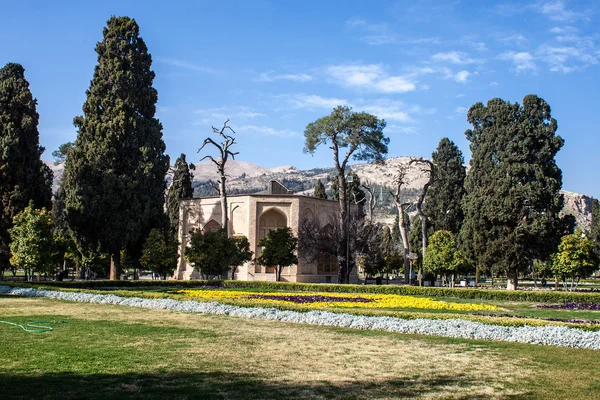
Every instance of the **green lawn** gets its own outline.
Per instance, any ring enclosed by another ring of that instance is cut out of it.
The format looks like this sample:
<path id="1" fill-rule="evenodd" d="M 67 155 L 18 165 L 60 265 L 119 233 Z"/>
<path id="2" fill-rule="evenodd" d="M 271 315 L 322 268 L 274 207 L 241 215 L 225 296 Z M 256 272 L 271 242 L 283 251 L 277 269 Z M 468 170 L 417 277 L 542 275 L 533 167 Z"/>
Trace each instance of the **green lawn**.
<path id="1" fill-rule="evenodd" d="M 302 325 L 231 317 L 188 314 L 174 312 L 42 299 L 0 297 L 0 319 L 24 323 L 41 319 L 68 320 L 67 324 L 58 324 L 53 332 L 32 334 L 12 326 L 0 324 L 0 398 L 5 399 L 76 399 L 149 398 L 164 399 L 207 398 L 262 399 L 317 398 L 329 399 L 440 398 L 460 399 L 515 398 L 591 399 L 600 397 L 600 357 L 597 351 L 498 342 L 463 340 Z"/>

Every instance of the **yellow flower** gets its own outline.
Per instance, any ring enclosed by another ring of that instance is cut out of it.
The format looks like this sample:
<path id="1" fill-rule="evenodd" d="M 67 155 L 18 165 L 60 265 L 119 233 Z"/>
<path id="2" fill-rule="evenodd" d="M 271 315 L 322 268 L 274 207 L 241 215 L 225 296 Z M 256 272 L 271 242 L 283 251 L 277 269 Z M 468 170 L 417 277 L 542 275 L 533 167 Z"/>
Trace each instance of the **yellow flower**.
<path id="1" fill-rule="evenodd" d="M 232 291 L 224 289 L 210 290 L 188 290 L 178 290 L 178 293 L 194 298 L 211 301 L 228 300 L 250 300 L 259 304 L 271 305 L 298 304 L 310 308 L 338 307 L 343 308 L 368 308 L 391 309 L 395 308 L 412 309 L 429 309 L 462 311 L 499 310 L 496 306 L 482 304 L 462 303 L 457 303 L 442 301 L 436 299 L 392 294 L 362 294 L 315 292 L 258 292 Z M 319 297 L 326 300 L 320 301 Z M 336 302 L 336 298 L 341 299 Z"/>

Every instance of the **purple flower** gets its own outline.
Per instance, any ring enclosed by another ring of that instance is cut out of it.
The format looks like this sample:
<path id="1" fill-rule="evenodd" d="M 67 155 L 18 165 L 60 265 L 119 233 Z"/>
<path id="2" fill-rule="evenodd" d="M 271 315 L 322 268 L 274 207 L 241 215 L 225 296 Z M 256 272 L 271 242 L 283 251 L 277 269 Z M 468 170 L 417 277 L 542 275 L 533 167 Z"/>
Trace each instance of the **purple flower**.
<path id="1" fill-rule="evenodd" d="M 316 295 L 312 296 L 308 295 L 291 295 L 287 296 L 267 295 L 255 294 L 257 295 L 249 295 L 245 298 L 253 299 L 274 300 L 291 302 L 299 304 L 307 304 L 321 302 L 348 302 L 365 303 L 374 301 L 373 299 L 369 299 L 357 297 L 340 297 L 330 296 Z"/>

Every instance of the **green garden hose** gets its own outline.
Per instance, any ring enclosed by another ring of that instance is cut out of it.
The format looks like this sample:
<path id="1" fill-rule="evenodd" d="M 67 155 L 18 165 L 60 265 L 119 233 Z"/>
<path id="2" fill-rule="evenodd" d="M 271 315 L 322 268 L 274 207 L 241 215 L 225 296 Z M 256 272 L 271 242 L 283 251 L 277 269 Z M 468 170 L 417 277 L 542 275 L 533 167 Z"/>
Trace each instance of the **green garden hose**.
<path id="1" fill-rule="evenodd" d="M 52 331 L 55 329 L 49 326 L 39 325 L 40 324 L 46 324 L 51 323 L 56 324 L 67 323 L 67 320 L 45 320 L 29 322 L 25 325 L 13 322 L 8 321 L 0 320 L 0 323 L 3 323 L 19 327 L 29 333 L 40 333 Z M 29 329 L 31 328 L 39 328 L 37 329 Z"/>

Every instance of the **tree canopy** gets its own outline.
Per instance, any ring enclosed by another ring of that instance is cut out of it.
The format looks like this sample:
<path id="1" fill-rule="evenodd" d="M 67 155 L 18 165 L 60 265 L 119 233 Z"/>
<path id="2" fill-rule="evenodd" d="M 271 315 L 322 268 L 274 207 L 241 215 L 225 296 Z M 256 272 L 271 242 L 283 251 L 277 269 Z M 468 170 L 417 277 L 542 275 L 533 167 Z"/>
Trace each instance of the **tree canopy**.
<path id="1" fill-rule="evenodd" d="M 555 240 L 561 229 L 560 212 L 563 206 L 563 197 L 560 193 L 562 182 L 562 174 L 555 161 L 555 156 L 563 145 L 563 139 L 556 134 L 557 122 L 551 116 L 550 106 L 542 99 L 533 94 L 523 98 L 523 104 L 512 103 L 496 98 L 489 101 L 486 106 L 480 103 L 473 105 L 468 111 L 468 121 L 474 127 L 466 132 L 472 154 L 470 171 L 465 180 L 466 195 L 463 199 L 465 218 L 461 234 L 461 245 L 467 252 L 468 256 L 482 266 L 488 268 L 495 266 L 503 269 L 509 277 L 509 287 L 516 288 L 518 271 L 526 270 L 535 258 L 544 259 L 553 251 L 546 246 Z"/>
<path id="2" fill-rule="evenodd" d="M 291 229 L 289 227 L 285 228 L 278 228 L 270 231 L 267 236 L 259 240 L 258 244 L 262 247 L 262 251 L 256 261 L 261 265 L 272 267 L 276 267 L 277 271 L 277 281 L 280 281 L 283 268 L 293 265 L 298 263 L 298 259 L 295 253 L 298 247 L 298 239 L 293 236 Z"/>
<path id="3" fill-rule="evenodd" d="M 558 249 L 552 260 L 552 270 L 556 275 L 570 277 L 571 279 L 571 286 L 576 278 L 584 278 L 592 274 L 592 272 L 598 269 L 599 257 L 592 240 L 585 235 L 582 231 L 578 229 L 572 234 L 564 236 L 559 244 Z"/>
<path id="4" fill-rule="evenodd" d="M 65 203 L 67 221 L 85 247 L 92 250 L 98 244 L 111 255 L 111 279 L 118 279 L 120 275 L 120 251 L 131 246 L 139 247 L 153 227 L 159 226 L 164 217 L 163 207 L 164 203 L 165 177 L 169 163 L 162 137 L 162 126 L 155 116 L 158 93 L 152 85 L 155 75 L 151 68 L 152 60 L 144 41 L 139 35 L 139 28 L 135 20 L 127 17 L 111 17 L 103 31 L 103 38 L 96 46 L 98 60 L 83 108 L 83 115 L 75 118 L 74 123 L 78 130 L 75 146 L 70 150 L 65 163 L 64 180 L 66 195 Z"/>
<path id="5" fill-rule="evenodd" d="M 424 260 L 424 269 L 430 273 L 447 275 L 461 272 L 465 272 L 468 266 L 464 255 L 457 247 L 455 239 L 452 233 L 446 230 L 440 230 L 431 235 Z"/>
<path id="6" fill-rule="evenodd" d="M 28 82 L 25 78 L 24 68 L 20 65 L 15 63 L 9 63 L 0 69 L 0 272 L 8 267 L 10 255 L 9 247 L 10 241 L 9 229 L 13 226 L 13 218 L 27 207 L 31 200 L 36 208 L 51 208 L 52 188 L 52 171 L 39 159 L 45 149 L 39 145 L 38 121 L 39 116 L 36 110 L 37 102 L 30 91 Z"/>
<path id="7" fill-rule="evenodd" d="M 44 208 L 38 209 L 34 207 L 33 201 L 30 201 L 29 205 L 14 218 L 14 226 L 9 230 L 11 238 L 10 248 L 12 255 L 10 261 L 14 267 L 24 269 L 27 276 L 31 277 L 31 273 L 51 273 L 56 269 L 58 256 L 58 252 L 55 244 L 53 232 L 53 224 L 51 213 Z"/>
<path id="8" fill-rule="evenodd" d="M 328 115 L 308 124 L 304 133 L 305 139 L 304 152 L 312 154 L 322 145 L 327 145 L 332 149 L 334 164 L 337 174 L 337 183 L 339 190 L 339 219 L 342 230 L 342 238 L 347 237 L 348 223 L 346 206 L 348 191 L 345 171 L 350 159 L 371 162 L 381 162 L 388 151 L 389 138 L 384 136 L 383 131 L 386 125 L 385 121 L 365 112 L 353 112 L 351 108 L 346 106 L 338 106 Z M 338 279 L 339 283 L 348 282 L 352 266 L 351 261 L 347 257 L 347 244 L 346 239 L 342 239 L 339 244 L 338 261 L 341 267 Z"/>
<path id="9" fill-rule="evenodd" d="M 464 184 L 466 173 L 462 152 L 458 148 L 455 143 L 447 138 L 440 139 L 440 141 L 436 150 L 432 155 L 432 161 L 436 165 L 435 178 L 427 194 L 424 205 L 424 211 L 430 220 L 434 230 L 447 230 L 458 236 L 464 215 L 461 205 L 462 199 L 465 193 Z"/>
<path id="10" fill-rule="evenodd" d="M 324 184 L 322 183 L 320 179 L 316 182 L 314 190 L 314 197 L 322 199 L 327 199 L 327 196 Z"/>
<path id="11" fill-rule="evenodd" d="M 140 260 L 140 264 L 146 269 L 152 271 L 165 279 L 173 273 L 177 265 L 178 243 L 170 233 L 165 234 L 159 229 L 155 228 L 151 230 L 149 235 L 145 242 Z"/>
<path id="12" fill-rule="evenodd" d="M 193 173 L 189 170 L 194 170 L 195 168 L 194 164 L 187 164 L 185 154 L 181 154 L 175 163 L 172 183 L 168 190 L 166 204 L 171 234 L 176 238 L 179 221 L 179 204 L 181 199 L 189 198 L 193 198 L 193 189 L 192 185 L 193 177 Z"/>

